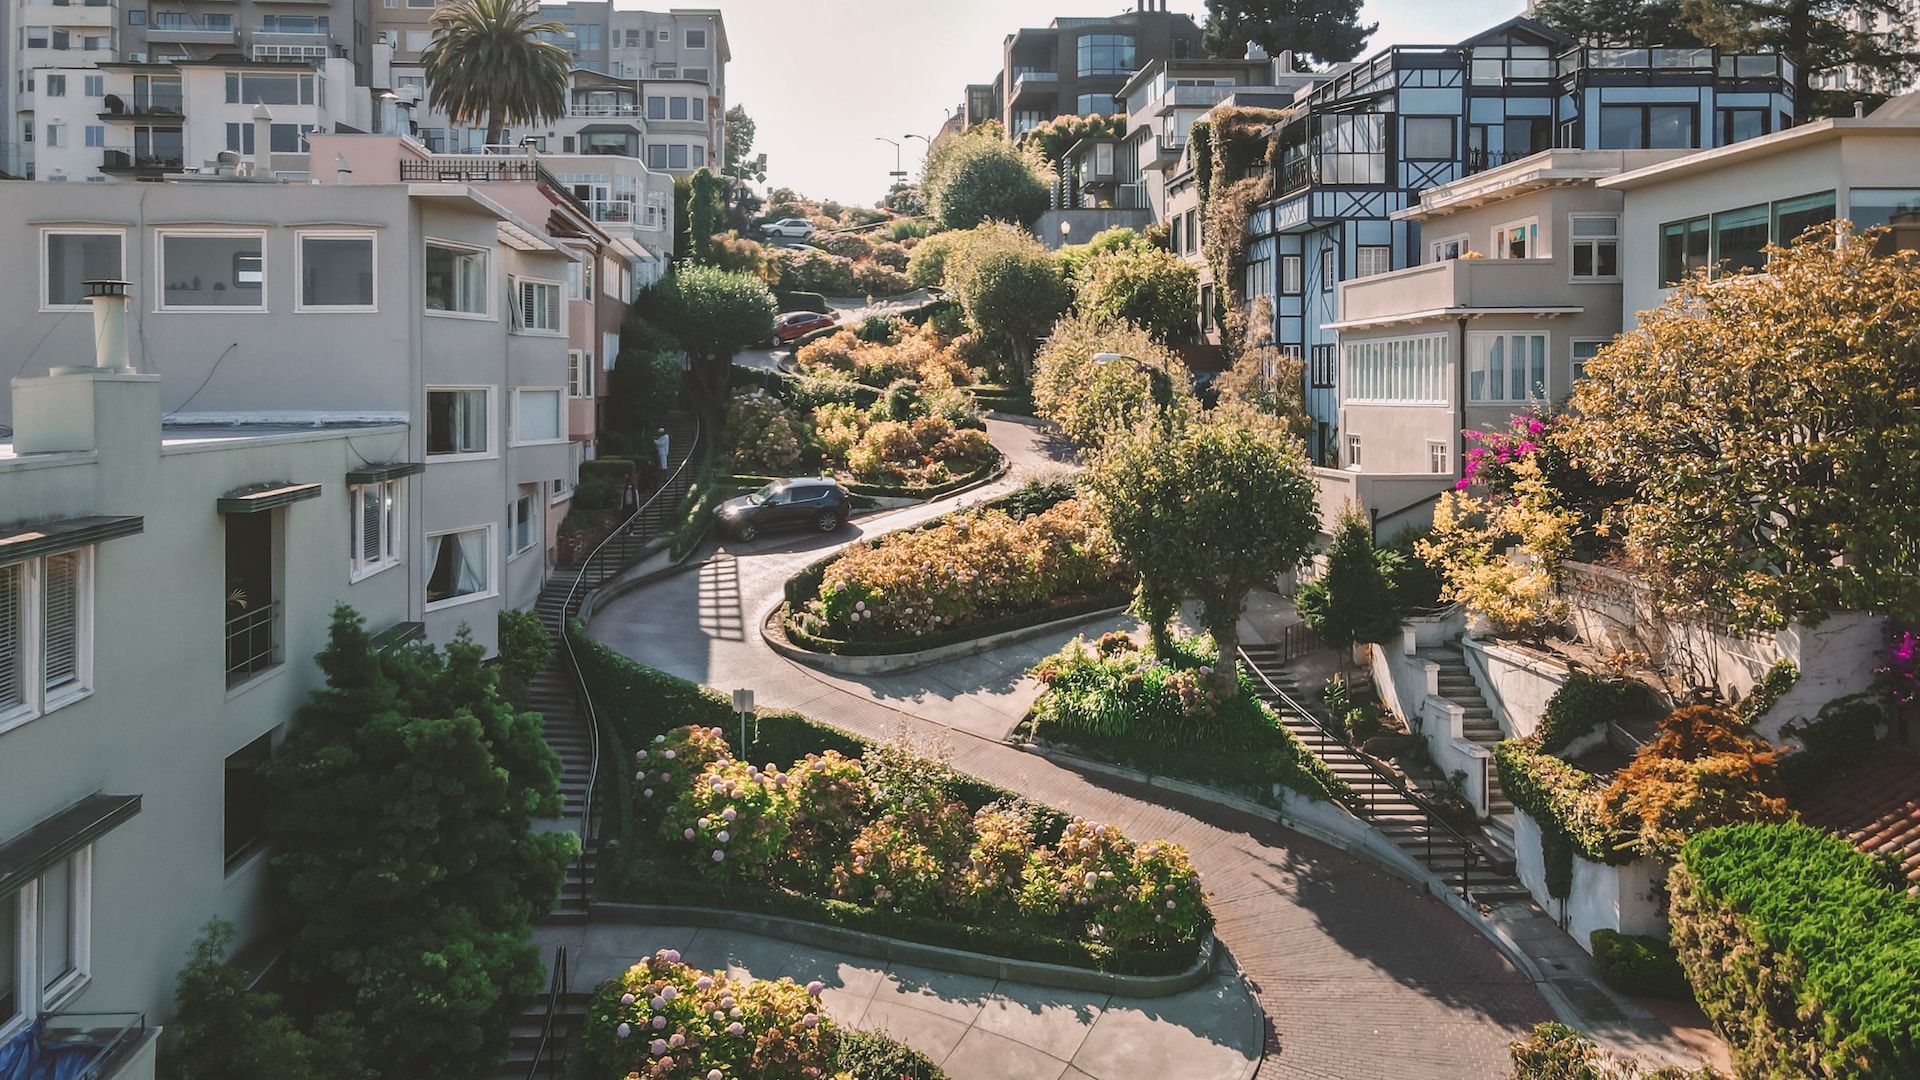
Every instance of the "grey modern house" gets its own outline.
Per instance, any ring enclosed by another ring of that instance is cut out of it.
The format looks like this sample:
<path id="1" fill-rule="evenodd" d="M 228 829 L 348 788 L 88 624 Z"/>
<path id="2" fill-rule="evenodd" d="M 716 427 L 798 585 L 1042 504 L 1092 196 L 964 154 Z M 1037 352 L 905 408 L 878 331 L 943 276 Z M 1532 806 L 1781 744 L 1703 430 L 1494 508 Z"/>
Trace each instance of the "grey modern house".
<path id="1" fill-rule="evenodd" d="M 966 127 L 990 119 L 999 120 L 1013 137 L 1059 115 L 1113 115 L 1126 111 L 1117 99 L 1132 76 L 1151 61 L 1203 57 L 1200 27 L 1187 15 L 1165 11 L 1165 0 L 1144 0 L 1139 9 L 1104 18 L 1056 18 L 1044 27 L 1019 29 L 1004 40 L 1002 68 L 991 82 L 967 86 L 963 101 Z"/>

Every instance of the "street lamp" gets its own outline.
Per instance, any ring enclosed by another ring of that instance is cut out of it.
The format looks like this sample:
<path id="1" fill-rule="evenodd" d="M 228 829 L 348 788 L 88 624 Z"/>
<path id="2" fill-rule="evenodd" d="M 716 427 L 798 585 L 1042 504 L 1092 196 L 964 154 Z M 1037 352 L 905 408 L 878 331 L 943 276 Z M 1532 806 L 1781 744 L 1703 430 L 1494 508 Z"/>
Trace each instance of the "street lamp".
<path id="1" fill-rule="evenodd" d="M 905 171 L 901 168 L 901 143 L 895 140 L 884 137 L 875 137 L 876 141 L 880 141 L 888 143 L 894 147 L 896 154 L 896 167 L 890 175 L 896 183 L 903 182 L 906 175 Z"/>
<path id="2" fill-rule="evenodd" d="M 1110 352 L 1100 352 L 1092 356 L 1092 362 L 1100 366 L 1119 361 L 1133 361 L 1135 372 L 1149 377 L 1153 399 L 1158 407 L 1163 425 L 1171 429 L 1171 410 L 1173 395 L 1173 378 L 1160 361 L 1151 363 L 1129 355 Z"/>

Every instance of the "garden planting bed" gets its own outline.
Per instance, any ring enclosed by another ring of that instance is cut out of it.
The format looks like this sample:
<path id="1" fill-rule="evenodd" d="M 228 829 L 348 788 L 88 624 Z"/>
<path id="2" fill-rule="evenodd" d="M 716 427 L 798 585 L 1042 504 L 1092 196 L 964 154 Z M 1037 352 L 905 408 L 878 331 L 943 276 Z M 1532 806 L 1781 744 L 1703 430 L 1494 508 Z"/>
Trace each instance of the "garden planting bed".
<path id="1" fill-rule="evenodd" d="M 762 712 L 749 736 L 752 756 L 767 761 L 764 768 L 738 761 L 721 730 L 737 731 L 730 702 L 713 691 L 640 665 L 595 642 L 577 621 L 568 628 L 603 725 L 613 791 L 599 881 L 601 901 L 707 909 L 799 920 L 935 948 L 1094 972 L 1181 979 L 1205 970 L 1212 918 L 1184 850 L 1159 841 L 1135 843 L 1103 824 L 1072 819 L 897 746 L 874 744 L 792 713 Z"/>

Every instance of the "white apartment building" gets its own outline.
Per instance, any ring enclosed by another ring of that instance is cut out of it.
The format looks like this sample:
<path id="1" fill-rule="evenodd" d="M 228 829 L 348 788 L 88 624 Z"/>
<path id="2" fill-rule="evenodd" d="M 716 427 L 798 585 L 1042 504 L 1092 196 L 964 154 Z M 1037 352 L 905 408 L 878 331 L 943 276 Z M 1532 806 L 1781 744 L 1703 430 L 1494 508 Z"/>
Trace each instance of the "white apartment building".
<path id="1" fill-rule="evenodd" d="M 59 1052 L 87 1060 L 111 1046 L 94 1077 L 151 1080 L 158 1027 L 172 1012 L 173 979 L 201 925 L 216 915 L 234 922 L 246 944 L 269 930 L 263 901 L 268 870 L 255 765 L 268 758 L 321 675 L 309 658 L 324 645 L 332 608 L 350 603 L 388 643 L 419 635 L 420 468 L 409 423 L 338 416 L 296 424 L 235 417 L 217 426 L 164 423 L 163 408 L 176 378 L 128 366 L 126 296 L 98 319 L 82 306 L 66 315 L 82 332 L 62 335 L 50 368 L 12 381 L 12 427 L 0 443 L 0 1049 L 25 1039 L 52 1046 L 76 1037 L 91 1045 Z M 104 189 L 17 184 L 15 189 L 100 193 Z M 63 233 L 95 246 L 106 233 Z M 132 290 L 133 315 L 153 299 Z M 104 257 L 83 272 L 113 269 Z M 71 299 L 60 277 L 53 298 Z"/>

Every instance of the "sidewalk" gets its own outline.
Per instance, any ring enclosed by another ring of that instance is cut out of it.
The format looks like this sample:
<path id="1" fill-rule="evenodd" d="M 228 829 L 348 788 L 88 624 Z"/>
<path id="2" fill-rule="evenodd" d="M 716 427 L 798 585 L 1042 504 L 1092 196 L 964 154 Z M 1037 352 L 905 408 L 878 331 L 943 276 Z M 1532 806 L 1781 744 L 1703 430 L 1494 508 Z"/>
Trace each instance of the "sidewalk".
<path id="1" fill-rule="evenodd" d="M 1194 990 L 1165 998 L 1141 999 L 1037 987 L 862 958 L 742 932 L 618 923 L 537 927 L 536 942 L 544 956 L 566 944 L 573 992 L 587 992 L 660 948 L 678 949 L 686 963 L 703 970 L 726 970 L 731 977 L 824 982 L 822 998 L 829 1016 L 844 1027 L 888 1033 L 926 1054 L 955 1080 L 1134 1080 L 1141 1077 L 1177 1077 L 1181 1080 L 1248 1080 L 1259 1063 L 1264 1028 L 1259 1007 L 1237 974 L 1221 974 Z"/>

